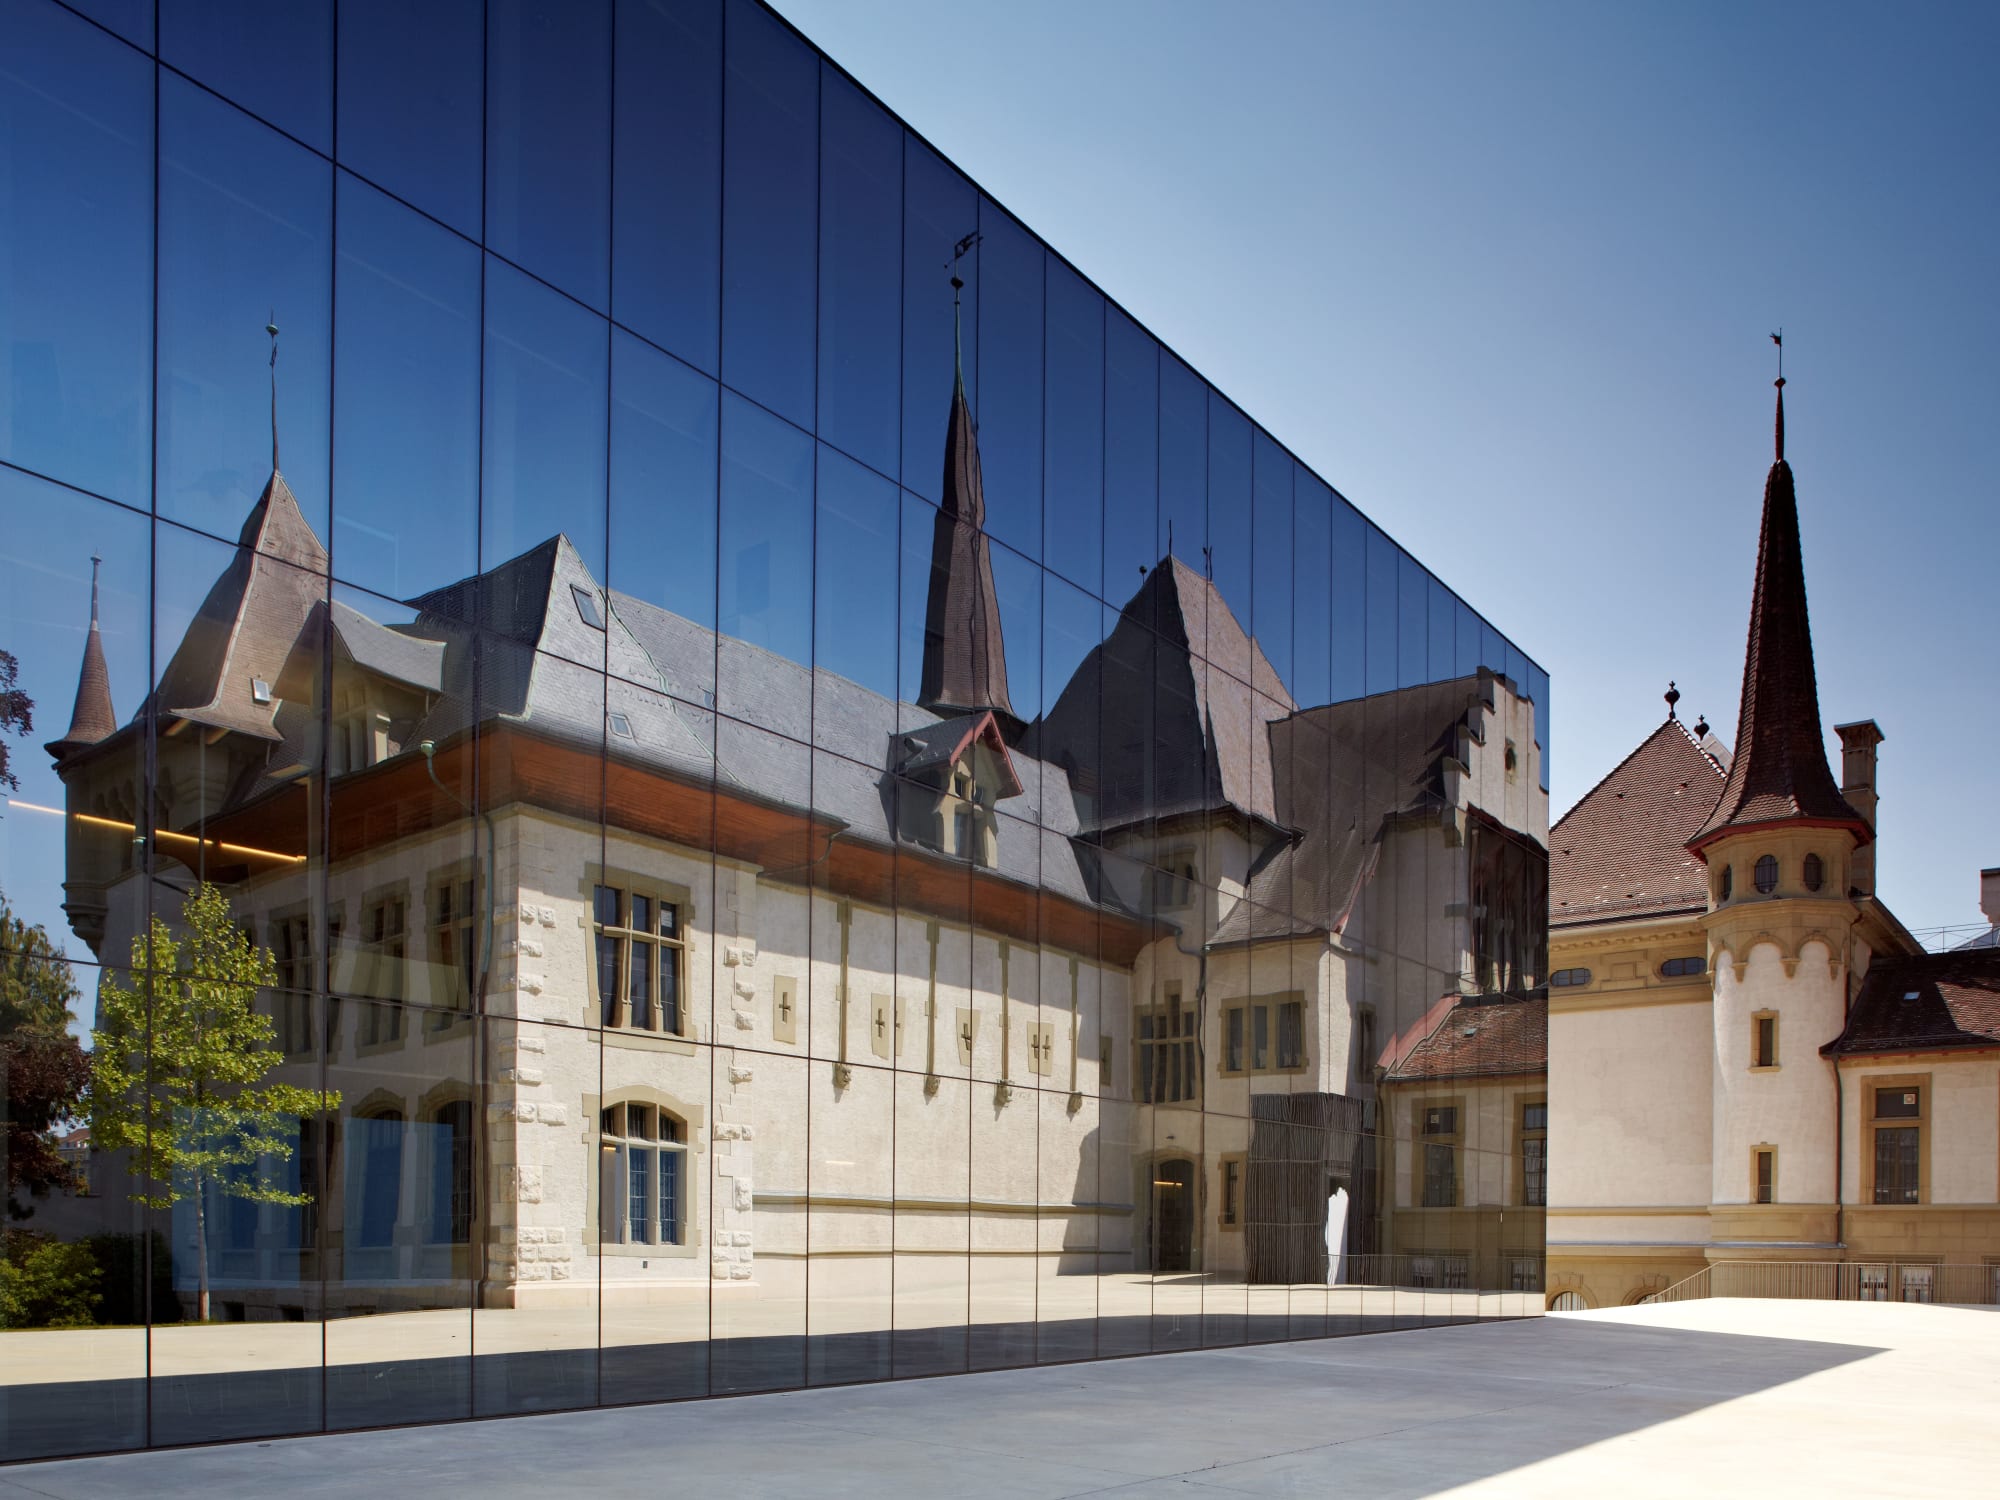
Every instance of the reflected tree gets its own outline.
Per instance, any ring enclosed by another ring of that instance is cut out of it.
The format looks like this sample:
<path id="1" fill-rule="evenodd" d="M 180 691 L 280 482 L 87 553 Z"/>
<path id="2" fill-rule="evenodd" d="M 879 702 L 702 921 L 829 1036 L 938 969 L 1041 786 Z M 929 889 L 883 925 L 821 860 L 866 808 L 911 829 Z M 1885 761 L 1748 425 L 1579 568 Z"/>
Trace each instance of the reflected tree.
<path id="1" fill-rule="evenodd" d="M 50 943 L 44 929 L 18 920 L 0 894 L 0 1068 L 4 1068 L 7 1216 L 16 1220 L 32 1217 L 33 1207 L 16 1199 L 17 1192 L 36 1198 L 72 1184 L 75 1175 L 57 1147 L 52 1131 L 77 1113 L 89 1070 L 79 1042 L 69 1031 L 78 992 L 67 955 Z"/>
<path id="2" fill-rule="evenodd" d="M 18 660 L 12 653 L 0 649 L 0 731 L 24 736 L 31 732 L 33 701 L 18 685 Z M 0 787 L 18 791 L 18 779 L 11 769 L 11 754 L 4 735 L 0 735 Z"/>
<path id="3" fill-rule="evenodd" d="M 257 1203 L 302 1206 L 311 1196 L 288 1188 L 280 1170 L 294 1153 L 299 1122 L 338 1108 L 339 1094 L 269 1079 L 282 1060 L 272 1019 L 254 1010 L 255 994 L 277 982 L 276 962 L 235 924 L 226 894 L 205 882 L 190 893 L 183 907 L 183 935 L 155 916 L 148 936 L 133 938 L 129 974 L 107 975 L 101 987 L 87 1100 L 94 1148 L 131 1151 L 136 1200 L 154 1209 L 191 1199 L 195 1219 L 199 1319 L 210 1318 L 208 1199 L 211 1192 Z"/>

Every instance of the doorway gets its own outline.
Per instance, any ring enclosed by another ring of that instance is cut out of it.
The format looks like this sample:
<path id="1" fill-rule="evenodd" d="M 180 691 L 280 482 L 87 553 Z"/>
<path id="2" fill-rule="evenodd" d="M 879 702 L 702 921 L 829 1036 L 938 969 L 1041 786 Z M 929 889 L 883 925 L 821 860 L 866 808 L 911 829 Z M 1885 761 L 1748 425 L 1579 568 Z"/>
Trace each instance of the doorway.
<path id="1" fill-rule="evenodd" d="M 1153 1269 L 1157 1272 L 1184 1272 L 1191 1269 L 1193 1231 L 1197 1212 L 1193 1163 L 1184 1158 L 1158 1161 L 1154 1169 L 1150 1197 L 1150 1223 L 1153 1252 Z"/>

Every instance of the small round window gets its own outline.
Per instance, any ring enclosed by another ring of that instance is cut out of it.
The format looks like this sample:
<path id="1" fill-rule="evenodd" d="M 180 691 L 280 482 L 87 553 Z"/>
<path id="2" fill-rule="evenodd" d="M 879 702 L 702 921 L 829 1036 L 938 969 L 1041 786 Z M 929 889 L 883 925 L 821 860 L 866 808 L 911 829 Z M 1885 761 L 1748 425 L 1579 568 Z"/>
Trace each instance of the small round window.
<path id="1" fill-rule="evenodd" d="M 1766 854 L 1756 861 L 1753 872 L 1755 887 L 1759 893 L 1768 894 L 1774 890 L 1778 880 L 1778 863 L 1774 856 Z"/>
<path id="2" fill-rule="evenodd" d="M 1725 866 L 1722 870 L 1720 880 L 1720 899 L 1726 901 L 1730 899 L 1733 893 L 1733 867 Z"/>
<path id="3" fill-rule="evenodd" d="M 1821 857 L 1816 854 L 1809 854 L 1804 858 L 1802 876 L 1804 886 L 1808 891 L 1818 892 L 1824 884 L 1824 865 Z"/>

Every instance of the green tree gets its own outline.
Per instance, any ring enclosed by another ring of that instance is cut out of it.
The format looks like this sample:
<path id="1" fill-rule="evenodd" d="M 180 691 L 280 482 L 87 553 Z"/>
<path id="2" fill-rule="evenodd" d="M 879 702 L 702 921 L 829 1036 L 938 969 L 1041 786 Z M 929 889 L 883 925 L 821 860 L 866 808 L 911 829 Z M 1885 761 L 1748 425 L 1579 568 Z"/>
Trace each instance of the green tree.
<path id="1" fill-rule="evenodd" d="M 24 736 L 32 731 L 34 701 L 18 687 L 18 661 L 12 653 L 0 649 L 0 729 Z M 10 747 L 0 738 L 0 787 L 18 791 L 18 778 L 11 770 Z"/>
<path id="2" fill-rule="evenodd" d="M 253 1009 L 256 992 L 276 982 L 275 961 L 235 925 L 227 896 L 206 881 L 190 892 L 183 908 L 183 936 L 155 916 L 148 937 L 133 937 L 129 975 L 107 975 L 100 988 L 88 1101 L 94 1148 L 130 1150 L 138 1200 L 153 1209 L 193 1200 L 199 1280 L 198 1318 L 206 1321 L 210 1311 L 207 1199 L 210 1191 L 263 1204 L 303 1205 L 311 1196 L 285 1187 L 279 1168 L 292 1157 L 297 1123 L 338 1107 L 340 1095 L 267 1079 L 282 1060 L 272 1020 Z"/>
<path id="3" fill-rule="evenodd" d="M 56 1147 L 54 1128 L 77 1114 L 88 1075 L 88 1062 L 76 1037 L 69 1032 L 78 991 L 67 955 L 50 943 L 44 929 L 18 920 L 0 893 L 0 1079 L 4 1079 L 4 1119 L 5 1180 L 8 1217 L 26 1220 L 34 1211 L 15 1194 L 37 1197 L 72 1184 L 75 1174 Z"/>
<path id="4" fill-rule="evenodd" d="M 0 1329 L 89 1327 L 96 1323 L 95 1313 L 100 1301 L 100 1270 L 88 1244 L 67 1243 L 15 1229 L 0 1235 Z"/>

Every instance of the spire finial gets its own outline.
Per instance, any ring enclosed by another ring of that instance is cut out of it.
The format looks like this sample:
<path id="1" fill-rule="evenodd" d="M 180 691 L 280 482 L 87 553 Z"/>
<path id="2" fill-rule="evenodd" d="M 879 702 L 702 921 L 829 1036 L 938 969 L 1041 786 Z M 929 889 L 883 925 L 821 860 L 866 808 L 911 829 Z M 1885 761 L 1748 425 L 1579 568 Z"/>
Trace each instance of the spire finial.
<path id="1" fill-rule="evenodd" d="M 1698 718 L 1694 728 L 1694 733 L 1697 739 L 1705 739 L 1709 732 L 1710 727 L 1706 720 L 1704 714 Z"/>
<path id="2" fill-rule="evenodd" d="M 1782 372 L 1782 329 L 1769 335 L 1778 350 L 1778 374 L 1775 384 L 1777 391 L 1775 427 L 1775 461 L 1780 462 L 1784 461 L 1784 417 L 1782 399 L 1782 392 L 1785 382 Z"/>
<path id="3" fill-rule="evenodd" d="M 278 356 L 278 341 L 279 329 L 275 322 L 275 310 L 272 308 L 266 330 L 271 339 L 270 378 L 272 457 L 271 466 L 274 473 L 279 471 L 279 451 L 276 397 L 276 368 Z"/>
<path id="4" fill-rule="evenodd" d="M 962 393 L 963 387 L 961 317 L 961 292 L 965 283 L 958 273 L 958 262 L 979 243 L 982 237 L 979 231 L 975 230 L 955 242 L 951 264 L 951 284 L 954 294 L 954 346 L 955 388 Z"/>
<path id="5" fill-rule="evenodd" d="M 97 628 L 99 619 L 99 570 L 102 560 L 100 555 L 93 554 L 91 559 L 93 566 L 90 623 L 92 629 Z"/>
<path id="6" fill-rule="evenodd" d="M 1674 681 L 1670 680 L 1669 688 L 1664 695 L 1669 711 L 1669 720 L 1676 719 L 1677 713 L 1676 707 L 1681 696 Z"/>

